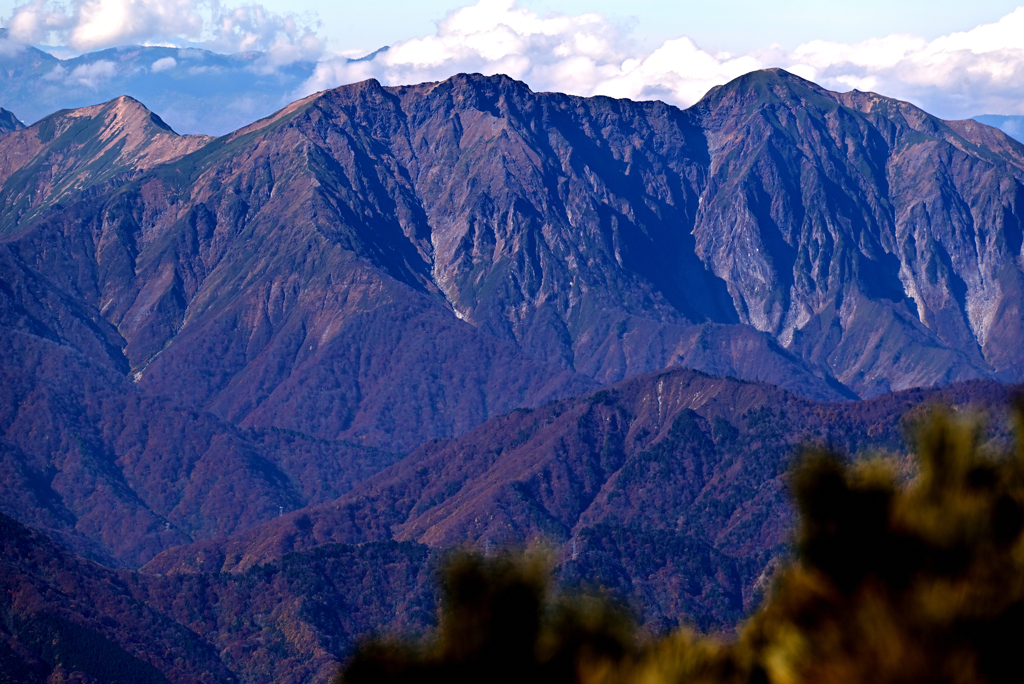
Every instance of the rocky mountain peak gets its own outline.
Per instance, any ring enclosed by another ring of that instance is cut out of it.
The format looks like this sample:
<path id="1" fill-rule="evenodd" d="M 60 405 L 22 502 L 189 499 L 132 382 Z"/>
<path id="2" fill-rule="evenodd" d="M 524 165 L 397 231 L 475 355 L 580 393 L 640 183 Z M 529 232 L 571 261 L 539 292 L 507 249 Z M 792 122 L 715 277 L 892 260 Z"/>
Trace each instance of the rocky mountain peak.
<path id="1" fill-rule="evenodd" d="M 723 85 L 712 88 L 691 108 L 694 113 L 706 117 L 711 124 L 716 117 L 734 116 L 741 112 L 751 114 L 764 107 L 782 106 L 789 107 L 812 103 L 816 109 L 827 109 L 835 106 L 832 94 L 816 84 L 781 68 L 773 68 L 749 72 Z"/>
<path id="2" fill-rule="evenodd" d="M 84 137 L 82 128 L 94 128 L 93 141 L 101 143 L 94 153 L 101 158 L 116 149 L 117 160 L 109 166 L 133 164 L 137 169 L 142 170 L 180 157 L 196 149 L 212 139 L 208 136 L 179 136 L 158 116 L 138 101 L 128 96 L 122 96 L 105 103 L 67 112 L 59 119 L 53 121 L 50 126 L 40 127 L 40 136 L 56 142 L 62 134 L 72 128 L 76 129 L 76 140 L 64 142 L 79 145 Z"/>
<path id="3" fill-rule="evenodd" d="M 179 136 L 156 115 L 135 99 L 123 96 L 107 102 L 79 109 L 57 112 L 26 128 L 16 131 L 7 137 L 0 167 L 0 181 L 4 186 L 0 196 L 0 214 L 9 217 L 3 230 L 9 230 L 14 224 L 39 214 L 42 210 L 90 187 L 137 176 L 146 170 L 179 158 L 207 144 L 212 138 L 205 136 Z"/>

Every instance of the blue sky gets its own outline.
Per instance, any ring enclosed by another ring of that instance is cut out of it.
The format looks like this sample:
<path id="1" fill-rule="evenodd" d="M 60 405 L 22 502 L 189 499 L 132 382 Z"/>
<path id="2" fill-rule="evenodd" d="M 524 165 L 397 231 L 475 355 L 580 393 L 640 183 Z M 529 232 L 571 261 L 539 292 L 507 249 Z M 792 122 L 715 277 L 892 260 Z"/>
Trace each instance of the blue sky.
<path id="1" fill-rule="evenodd" d="M 776 43 L 791 49 L 814 38 L 853 43 L 894 33 L 909 33 L 930 39 L 995 21 L 1019 6 L 1016 0 L 981 0 L 973 3 L 960 0 L 863 0 L 859 2 L 828 2 L 821 0 L 740 0 L 724 1 L 604 0 L 524 0 L 518 4 L 541 14 L 556 12 L 568 14 L 597 13 L 632 26 L 639 46 L 651 48 L 670 38 L 688 35 L 699 45 L 710 49 L 743 52 Z M 373 2 L 326 3 L 315 0 L 269 0 L 264 6 L 282 13 L 289 11 L 318 15 L 322 22 L 321 34 L 337 49 L 371 49 L 405 39 L 429 35 L 446 13 L 466 4 L 447 0 L 377 0 Z"/>

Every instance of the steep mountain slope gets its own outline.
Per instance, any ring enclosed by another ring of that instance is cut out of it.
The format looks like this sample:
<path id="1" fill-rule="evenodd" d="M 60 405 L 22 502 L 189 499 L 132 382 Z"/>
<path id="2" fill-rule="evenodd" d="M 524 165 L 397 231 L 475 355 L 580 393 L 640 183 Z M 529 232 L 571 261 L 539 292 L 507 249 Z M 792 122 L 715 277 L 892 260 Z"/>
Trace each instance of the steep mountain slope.
<path id="1" fill-rule="evenodd" d="M 837 378 L 862 396 L 986 374 L 1013 381 L 1021 378 L 1021 230 L 1024 147 L 999 132 L 972 122 L 942 122 L 911 105 L 868 93 L 833 94 L 784 72 L 755 72 L 710 92 L 694 109 L 707 131 L 712 159 L 711 174 L 694 231 L 698 253 L 728 285 L 742 320 L 773 335 L 801 357 L 830 368 Z"/>
<path id="2" fill-rule="evenodd" d="M 228 534 L 290 510 L 337 497 L 360 480 L 397 460 L 397 455 L 347 443 L 326 441 L 269 430 L 240 430 L 208 413 L 141 392 L 126 375 L 129 369 L 117 330 L 93 310 L 62 291 L 52 280 L 22 264 L 11 245 L 0 245 L 0 343 L 5 351 L 0 380 L 0 511 L 42 528 L 70 548 L 108 564 L 137 566 L 167 547 L 197 539 Z"/>
<path id="3" fill-rule="evenodd" d="M 200 683 L 236 682 L 236 677 L 221 662 L 216 651 L 200 637 L 134 595 L 138 590 L 137 581 L 74 556 L 42 535 L 0 514 L 0 677 L 13 682 L 71 681 L 79 682 Z"/>
<path id="4" fill-rule="evenodd" d="M 194 393 L 183 393 L 175 401 L 144 393 L 129 377 L 131 348 L 114 325 L 109 323 L 96 296 L 98 279 L 117 279 L 122 235 L 113 230 L 114 248 L 77 224 L 66 234 L 58 235 L 44 222 L 35 231 L 16 232 L 0 246 L 0 332 L 5 350 L 0 416 L 3 481 L 0 510 L 45 529 L 77 552 L 113 565 L 140 565 L 164 548 L 197 539 L 228 534 L 292 509 L 333 498 L 396 459 L 398 455 L 354 444 L 264 430 L 245 431 L 197 409 Z M 22 162 L 14 176 L 34 166 L 58 171 L 40 180 L 43 190 L 60 185 L 77 197 L 98 195 L 140 173 L 155 156 L 184 152 L 203 140 L 182 140 L 156 123 L 149 112 L 128 99 L 89 112 L 55 116 L 28 130 L 7 149 L 19 152 L 36 143 L 36 154 L 6 155 L 7 162 Z M 62 210 L 54 197 L 11 178 L 5 188 L 34 211 Z M 428 322 L 418 321 L 398 346 L 419 333 L 410 363 L 416 363 L 428 347 L 422 336 L 438 331 Z M 45 143 L 39 138 L 44 124 L 68 131 L 78 118 L 87 123 L 83 139 L 61 133 Z M 146 318 L 152 304 L 152 288 L 135 294 L 128 315 Z M 488 383 L 490 345 L 464 366 Z M 529 365 L 519 381 L 542 387 L 552 374 L 532 373 Z M 99 144 L 108 150 L 104 163 L 90 162 L 83 149 Z M 391 365 L 392 381 L 404 391 L 402 366 Z M 21 255 L 46 254 L 37 271 Z M 492 383 L 503 390 L 513 383 L 499 377 Z M 397 308 L 417 315 L 416 305 L 398 304 Z M 106 138 L 98 143 L 90 136 L 97 131 Z M 407 434 L 419 429 L 410 417 Z M 373 326 L 357 332 L 374 335 Z M 451 343 L 467 343 L 464 335 Z M 584 380 L 576 388 L 592 386 Z"/>
<path id="5" fill-rule="evenodd" d="M 404 630 L 424 629 L 435 622 L 435 563 L 427 547 L 395 542 L 359 546 L 330 545 L 302 554 L 294 554 L 246 573 L 161 576 L 111 570 L 74 556 L 41 534 L 0 514 L 0 682 L 68 681 L 109 684 L 174 683 L 187 684 L 225 682 L 269 683 L 328 682 L 342 658 L 360 636 L 388 625 Z"/>
<path id="6" fill-rule="evenodd" d="M 330 681 L 338 667 L 360 640 L 371 634 L 421 632 L 435 624 L 438 604 L 438 553 L 414 543 L 381 542 L 359 545 L 329 544 L 301 553 L 293 553 L 244 573 L 227 574 L 214 572 L 157 576 L 140 572 L 134 586 L 136 596 L 199 636 L 221 655 L 222 662 L 244 682 L 255 684 L 293 684 Z"/>
<path id="7" fill-rule="evenodd" d="M 516 343 L 527 355 L 552 360 L 605 383 L 673 363 L 693 354 L 700 337 L 694 323 L 710 323 L 712 338 L 739 338 L 761 348 L 759 371 L 780 384 L 798 383 L 813 396 L 836 396 L 825 381 L 811 379 L 785 352 L 731 324 L 736 318 L 724 289 L 686 247 L 706 151 L 702 133 L 685 114 L 659 103 L 636 103 L 532 93 L 522 85 L 503 77 L 459 76 L 440 84 L 383 90 L 375 82 L 329 92 L 310 104 L 310 113 L 353 138 L 368 136 L 411 183 L 423 216 L 411 213 L 409 231 L 418 236 L 432 279 L 458 316 L 490 334 Z M 744 362 L 727 354 L 711 354 L 724 367 Z"/>
<path id="8" fill-rule="evenodd" d="M 1024 116 L 986 115 L 981 115 L 972 118 L 976 121 L 1000 129 L 1009 136 L 1020 142 L 1024 142 Z"/>
<path id="9" fill-rule="evenodd" d="M 138 392 L 109 371 L 86 363 L 70 350 L 26 337 L 2 336 L 9 349 L 39 365 L 35 384 L 4 374 L 3 392 L 5 437 L 0 441 L 0 469 L 2 473 L 0 511 L 49 530 L 66 545 L 88 556 L 113 565 L 140 565 L 164 548 L 197 539 L 225 535 L 314 502 L 330 500 L 396 459 L 397 455 L 353 445 L 273 432 L 240 431 L 211 415 L 185 409 Z"/>
<path id="10" fill-rule="evenodd" d="M 941 122 L 909 105 L 873 95 L 834 95 L 783 71 L 753 73 L 713 92 L 687 113 L 663 105 L 535 94 L 509 79 L 466 76 L 427 86 L 379 90 L 372 85 L 329 92 L 308 106 L 343 111 L 343 130 L 359 122 L 411 180 L 429 223 L 433 279 L 459 315 L 482 329 L 605 382 L 671 364 L 687 356 L 682 329 L 689 324 L 742 322 L 769 334 L 826 376 L 833 374 L 860 395 L 992 374 L 1009 380 L 1020 376 L 1019 324 L 1021 145 L 990 128 Z M 957 257 L 947 268 L 932 244 Z M 951 199 L 934 207 L 926 199 L 938 193 Z M 923 172 L 934 164 L 945 170 L 934 178 Z M 962 294 L 943 300 L 942 289 Z"/>
<path id="11" fill-rule="evenodd" d="M 197 401 L 234 422 L 278 425 L 326 437 L 368 438 L 386 447 L 409 448 L 426 437 L 455 434 L 512 407 L 586 389 L 593 382 L 573 373 L 572 349 L 558 339 L 574 340 L 561 323 L 538 324 L 535 344 L 488 326 L 459 322 L 434 279 L 432 228 L 414 187 L 407 185 L 399 159 L 384 150 L 364 128 L 346 123 L 345 101 L 371 109 L 385 91 L 371 84 L 314 98 L 153 171 L 107 195 L 88 195 L 41 218 L 17 237 L 19 253 L 36 269 L 59 272 L 55 259 L 78 263 L 78 282 L 68 284 L 117 326 L 142 387 L 181 400 Z M 582 298 L 593 319 L 580 332 L 616 377 L 663 364 L 670 344 L 676 356 L 706 354 L 707 338 L 666 305 L 632 320 L 619 299 L 648 297 L 641 288 L 596 283 L 603 294 Z M 708 331 L 712 339 L 725 336 L 714 362 L 727 373 L 752 363 L 730 346 L 758 347 L 766 353 L 754 363 L 757 374 L 821 397 L 839 394 L 771 341 L 738 326 Z M 636 319 L 637 361 L 624 362 L 614 335 L 625 336 Z M 426 363 L 435 370 L 408 373 L 405 368 Z M 91 239 L 82 244 L 84 217 Z M 543 307 L 530 318 L 550 318 Z"/>
<path id="12" fill-rule="evenodd" d="M 23 127 L 5 137 L 0 172 L 0 217 L 6 232 L 23 222 L 28 222 L 44 209 L 90 190 L 102 192 L 104 186 L 118 185 L 152 167 L 181 157 L 210 141 L 206 136 L 179 136 L 155 115 L 131 98 L 121 97 L 104 104 L 53 114 L 27 129 Z"/>
<path id="13" fill-rule="evenodd" d="M 370 352 L 359 335 L 369 327 L 452 330 L 520 375 L 524 360 L 559 366 L 604 383 L 678 363 L 779 384 L 815 398 L 864 395 L 973 377 L 1019 378 L 1021 147 L 1001 133 L 976 124 L 946 124 L 904 104 L 874 96 L 832 94 L 784 72 L 757 72 L 716 90 L 687 113 L 664 105 L 536 93 L 504 77 L 457 76 L 443 83 L 391 89 L 369 82 L 320 93 L 115 190 L 56 210 L 26 230 L 81 235 L 81 217 L 89 217 L 97 274 L 88 296 L 125 338 L 128 358 L 147 389 L 179 397 L 186 393 L 235 423 L 279 425 L 320 435 L 375 439 L 384 446 L 408 448 L 423 438 L 456 433 L 497 412 L 581 386 L 567 375 L 542 388 L 517 380 L 501 384 L 517 388 L 507 402 L 489 390 L 446 417 L 431 408 L 439 389 L 404 392 L 386 370 L 345 362 L 362 353 L 413 359 L 422 343 L 407 335 Z M 416 404 L 417 417 L 383 418 L 388 407 L 366 404 L 369 386 L 404 395 L 399 405 Z M 487 383 L 450 360 L 433 371 L 465 388 Z M 44 260 L 38 244 L 19 248 L 32 266 L 45 270 L 56 251 L 50 234 Z M 216 371 L 203 368 L 210 339 L 222 349 Z M 443 341 L 441 360 L 467 355 Z M 316 415 L 296 415 L 297 404 L 317 405 Z M 401 424 L 420 422 L 425 429 L 413 438 Z"/>
<path id="14" fill-rule="evenodd" d="M 962 383 L 935 390 L 914 390 L 863 402 L 817 404 L 765 384 L 717 378 L 685 369 L 633 378 L 591 395 L 497 417 L 458 439 L 432 442 L 332 502 L 292 513 L 224 541 L 210 541 L 166 551 L 145 567 L 146 572 L 244 571 L 290 552 L 332 542 L 411 541 L 441 549 L 468 543 L 478 548 L 545 540 L 560 547 L 564 580 L 598 583 L 618 592 L 651 624 L 684 616 L 705 626 L 734 622 L 758 595 L 766 568 L 788 543 L 792 517 L 784 477 L 801 444 L 827 444 L 853 454 L 876 450 L 906 454 L 908 430 L 931 403 L 984 411 L 993 417 L 991 439 L 1007 438 L 1006 410 L 1015 389 L 989 381 Z"/>

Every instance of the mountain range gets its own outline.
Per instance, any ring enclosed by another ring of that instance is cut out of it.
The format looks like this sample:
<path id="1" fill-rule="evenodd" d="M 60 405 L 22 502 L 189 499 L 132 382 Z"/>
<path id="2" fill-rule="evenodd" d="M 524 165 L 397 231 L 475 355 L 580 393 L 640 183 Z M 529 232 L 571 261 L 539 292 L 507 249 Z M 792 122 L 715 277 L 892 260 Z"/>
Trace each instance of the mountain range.
<path id="1" fill-rule="evenodd" d="M 84 53 L 63 59 L 39 48 L 8 40 L 6 29 L 0 29 L 0 105 L 17 113 L 23 121 L 33 123 L 58 110 L 88 106 L 126 94 L 146 102 L 177 130 L 225 134 L 278 109 L 289 101 L 288 95 L 298 90 L 313 73 L 316 62 L 302 60 L 280 65 L 268 54 L 254 51 L 232 54 L 222 54 L 195 47 L 125 46 Z"/>
<path id="2" fill-rule="evenodd" d="M 435 624 L 439 606 L 438 573 L 450 544 L 470 541 L 482 554 L 504 541 L 542 541 L 552 547 L 559 584 L 615 598 L 653 633 L 683 624 L 726 631 L 758 603 L 787 553 L 792 515 L 784 475 L 800 444 L 811 440 L 855 453 L 906 455 L 908 430 L 934 404 L 1006 418 L 1008 401 L 1022 389 L 988 381 L 971 381 L 931 390 L 911 390 L 861 402 L 815 403 L 766 384 L 718 378 L 681 368 L 630 379 L 591 394 L 494 418 L 461 438 L 429 443 L 330 502 L 296 511 L 227 538 L 171 548 L 138 570 L 115 570 L 77 556 L 38 532 L 0 513 L 0 663 L 11 682 L 35 681 L 58 676 L 105 682 L 325 682 L 365 634 L 422 633 Z M 982 438 L 1002 447 L 1010 443 L 1008 422 L 997 417 Z"/>
<path id="3" fill-rule="evenodd" d="M 942 121 L 905 102 L 861 92 L 834 93 L 779 69 L 751 73 L 710 92 L 687 111 L 661 103 L 538 93 L 505 76 L 458 75 L 442 82 L 391 88 L 369 81 L 314 94 L 223 136 L 181 135 L 131 96 L 51 114 L 26 127 L 6 110 L 0 112 L 0 496 L 7 579 L 39 599 L 7 602 L 0 657 L 31 673 L 69 666 L 103 682 L 121 677 L 44 646 L 55 633 L 101 646 L 132 676 L 190 682 L 200 670 L 219 681 L 321 681 L 360 634 L 391 625 L 425 630 L 434 618 L 436 565 L 451 546 L 553 545 L 562 582 L 612 592 L 654 630 L 686 621 L 707 628 L 728 629 L 755 603 L 789 542 L 785 473 L 801 443 L 826 443 L 845 451 L 907 453 L 908 426 L 931 402 L 978 408 L 994 415 L 990 439 L 1003 439 L 1010 429 L 999 419 L 1024 377 L 1024 145 L 979 121 Z M 24 616 L 46 614 L 49 633 Z M 93 597 L 61 606 L 63 586 L 72 596 Z M 70 567 L 64 580 L 38 568 Z"/>

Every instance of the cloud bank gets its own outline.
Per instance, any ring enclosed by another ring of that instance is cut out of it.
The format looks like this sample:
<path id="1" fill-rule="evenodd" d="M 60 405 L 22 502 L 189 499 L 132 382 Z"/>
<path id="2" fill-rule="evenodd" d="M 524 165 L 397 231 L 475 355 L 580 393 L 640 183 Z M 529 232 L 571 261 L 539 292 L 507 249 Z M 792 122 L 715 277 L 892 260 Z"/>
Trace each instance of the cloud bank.
<path id="1" fill-rule="evenodd" d="M 367 59 L 352 61 L 350 53 L 326 55 L 312 22 L 273 13 L 258 4 L 228 7 L 219 0 L 31 0 L 17 7 L 6 25 L 9 38 L 20 43 L 60 43 L 82 52 L 133 43 L 200 46 L 219 52 L 265 52 L 252 68 L 268 72 L 300 60 L 318 62 L 313 75 L 297 90 L 284 95 L 294 97 L 372 77 L 391 85 L 441 80 L 459 72 L 504 73 L 528 83 L 533 89 L 640 99 L 660 99 L 682 107 L 692 105 L 712 87 L 758 68 L 782 67 L 834 90 L 862 89 L 909 100 L 944 118 L 960 118 L 983 114 L 1024 115 L 1024 6 L 993 23 L 930 40 L 910 35 L 891 35 L 853 44 L 813 40 L 790 51 L 774 46 L 739 54 L 716 52 L 682 35 L 648 51 L 639 50 L 626 29 L 598 14 L 540 14 L 518 7 L 515 0 L 484 0 L 449 13 L 432 35 L 401 41 Z M 64 75 L 83 86 L 103 80 L 106 66 Z M 162 60 L 151 65 L 154 73 L 176 68 L 170 61 Z M 0 39 L 0 54 L 18 46 Z"/>
<path id="2" fill-rule="evenodd" d="M 259 51 L 267 53 L 269 66 L 292 63 L 299 60 L 316 60 L 322 53 L 322 43 L 311 26 L 294 15 L 283 16 L 269 11 L 257 3 L 231 8 L 215 0 L 71 0 L 66 4 L 48 0 L 31 0 L 16 7 L 6 26 L 10 39 L 28 44 L 57 42 L 82 52 L 130 44 L 198 45 L 211 50 L 223 52 Z"/>
<path id="3" fill-rule="evenodd" d="M 669 40 L 651 52 L 637 53 L 628 34 L 599 14 L 541 16 L 516 6 L 514 0 L 480 0 L 478 4 L 450 12 L 433 35 L 400 42 L 369 60 L 354 62 L 342 55 L 323 58 L 312 76 L 296 96 L 373 77 L 388 85 L 440 80 L 459 72 L 504 73 L 528 83 L 533 89 L 640 99 L 659 99 L 684 107 L 695 103 L 708 89 L 757 68 L 782 67 L 834 90 L 872 90 L 916 103 L 931 112 L 947 118 L 961 118 L 983 113 L 1024 114 L 1024 6 L 996 22 L 929 41 L 911 35 L 892 35 L 855 44 L 813 41 L 788 52 L 776 46 L 739 55 L 707 51 L 686 37 Z"/>

